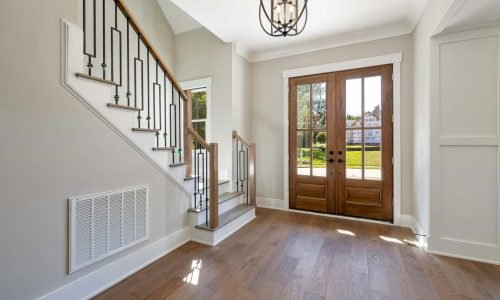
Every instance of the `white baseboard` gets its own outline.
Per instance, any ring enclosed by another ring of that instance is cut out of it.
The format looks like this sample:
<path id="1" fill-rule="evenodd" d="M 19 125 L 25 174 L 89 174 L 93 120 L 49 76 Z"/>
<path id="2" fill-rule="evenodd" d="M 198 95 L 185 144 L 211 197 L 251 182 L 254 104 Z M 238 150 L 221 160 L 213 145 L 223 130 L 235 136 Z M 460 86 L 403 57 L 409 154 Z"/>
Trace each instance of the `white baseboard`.
<path id="1" fill-rule="evenodd" d="M 75 299 L 87 299 L 94 296 L 122 280 L 171 252 L 189 241 L 190 241 L 190 228 L 186 227 L 167 236 L 105 266 L 78 279 L 39 298 L 44 300 Z"/>
<path id="2" fill-rule="evenodd" d="M 427 234 L 420 223 L 411 215 L 401 215 L 401 226 L 410 228 L 415 234 L 419 235 L 423 235 L 427 236 Z"/>
<path id="3" fill-rule="evenodd" d="M 471 257 L 469 256 L 458 255 L 446 252 L 435 251 L 431 250 L 428 250 L 425 252 L 436 255 L 449 257 L 478 262 L 496 265 L 500 265 L 500 263 L 499 261 L 489 260 Z"/>
<path id="4" fill-rule="evenodd" d="M 256 197 L 257 208 L 258 207 L 267 208 L 281 210 L 288 210 L 285 206 L 286 202 L 282 199 L 278 199 L 261 197 Z"/>

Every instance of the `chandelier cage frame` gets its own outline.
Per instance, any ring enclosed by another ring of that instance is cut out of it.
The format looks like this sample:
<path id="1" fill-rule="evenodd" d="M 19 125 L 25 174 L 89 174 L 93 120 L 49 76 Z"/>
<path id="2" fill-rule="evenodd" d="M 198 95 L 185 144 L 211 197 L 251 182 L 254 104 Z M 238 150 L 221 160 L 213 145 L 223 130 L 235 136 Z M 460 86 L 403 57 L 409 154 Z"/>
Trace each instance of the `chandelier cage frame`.
<path id="1" fill-rule="evenodd" d="M 309 0 L 303 0 L 303 6 L 299 13 L 298 7 L 300 0 L 270 0 L 271 17 L 265 7 L 264 0 L 260 0 L 259 13 L 259 18 L 260 24 L 265 33 L 274 37 L 284 36 L 282 37 L 291 36 L 295 36 L 303 32 L 307 23 L 308 15 L 307 4 Z M 279 19 L 275 20 L 275 10 L 277 10 L 279 5 L 283 5 L 283 22 Z M 287 16 L 287 6 L 294 8 L 292 14 L 293 12 L 295 18 L 291 18 L 287 21 L 286 14 Z M 269 23 L 268 28 L 264 27 L 262 15 L 263 14 Z M 299 22 L 302 18 L 304 16 L 304 21 L 299 31 Z"/>

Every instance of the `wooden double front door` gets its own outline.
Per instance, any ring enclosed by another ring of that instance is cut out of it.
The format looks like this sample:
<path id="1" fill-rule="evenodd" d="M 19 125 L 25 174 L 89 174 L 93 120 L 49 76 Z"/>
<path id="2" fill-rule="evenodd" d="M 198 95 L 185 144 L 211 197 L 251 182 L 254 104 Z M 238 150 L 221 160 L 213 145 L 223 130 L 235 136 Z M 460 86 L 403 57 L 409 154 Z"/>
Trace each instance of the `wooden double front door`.
<path id="1" fill-rule="evenodd" d="M 289 140 L 290 208 L 311 211 L 389 221 L 393 220 L 393 109 L 392 64 L 374 67 L 294 78 L 289 80 Z"/>

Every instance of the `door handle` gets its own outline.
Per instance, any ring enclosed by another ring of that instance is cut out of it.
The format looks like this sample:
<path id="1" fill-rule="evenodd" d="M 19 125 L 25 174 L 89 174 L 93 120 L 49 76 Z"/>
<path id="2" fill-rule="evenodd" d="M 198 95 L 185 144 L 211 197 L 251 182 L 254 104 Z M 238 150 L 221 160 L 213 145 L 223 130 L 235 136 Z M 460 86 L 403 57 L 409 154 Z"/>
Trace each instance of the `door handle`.
<path id="1" fill-rule="evenodd" d="M 334 159 L 332 158 L 330 159 L 329 160 L 330 163 L 334 163 Z"/>
<path id="2" fill-rule="evenodd" d="M 338 163 L 343 163 L 343 160 L 342 159 L 338 159 Z"/>

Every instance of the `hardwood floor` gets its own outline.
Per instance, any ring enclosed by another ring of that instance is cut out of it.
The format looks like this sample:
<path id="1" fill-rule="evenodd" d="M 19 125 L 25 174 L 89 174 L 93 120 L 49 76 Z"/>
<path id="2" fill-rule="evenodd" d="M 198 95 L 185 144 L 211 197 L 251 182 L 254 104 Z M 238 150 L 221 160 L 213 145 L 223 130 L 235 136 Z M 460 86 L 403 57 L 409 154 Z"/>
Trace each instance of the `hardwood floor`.
<path id="1" fill-rule="evenodd" d="M 491 265 L 427 254 L 421 249 L 406 244 L 403 240 L 414 240 L 411 231 L 404 228 L 303 214 L 277 211 L 258 208 L 256 219 L 217 246 L 212 247 L 190 242 L 94 298 L 97 299 L 402 299 L 500 299 L 500 266 Z"/>

